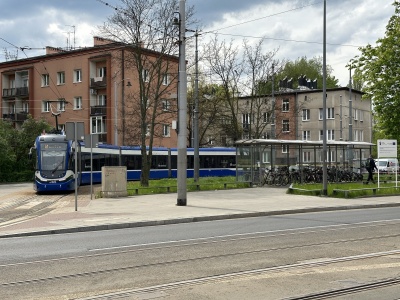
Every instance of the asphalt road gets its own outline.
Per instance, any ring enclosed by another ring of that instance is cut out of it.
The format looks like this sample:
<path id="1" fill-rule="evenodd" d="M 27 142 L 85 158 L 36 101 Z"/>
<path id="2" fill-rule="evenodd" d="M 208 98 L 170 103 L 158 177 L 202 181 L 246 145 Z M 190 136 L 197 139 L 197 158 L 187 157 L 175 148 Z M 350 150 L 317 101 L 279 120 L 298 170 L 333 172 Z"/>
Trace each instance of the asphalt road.
<path id="1" fill-rule="evenodd" d="M 108 299 L 281 299 L 375 282 L 400 276 L 400 208 L 376 209 L 276 216 L 147 227 L 95 232 L 3 239 L 0 244 L 0 292 L 3 299 L 79 299 L 99 294 L 111 293 Z M 399 284 L 392 284 L 379 289 L 375 288 L 338 299 L 377 299 L 371 297 L 379 295 L 379 299 L 398 299 Z"/>

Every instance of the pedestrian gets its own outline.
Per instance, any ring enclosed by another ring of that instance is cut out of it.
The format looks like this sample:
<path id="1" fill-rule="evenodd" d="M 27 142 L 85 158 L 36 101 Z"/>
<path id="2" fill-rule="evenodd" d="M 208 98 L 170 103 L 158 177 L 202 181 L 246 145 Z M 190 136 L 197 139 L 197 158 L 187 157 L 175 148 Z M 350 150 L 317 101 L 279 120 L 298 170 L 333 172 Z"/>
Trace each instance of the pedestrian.
<path id="1" fill-rule="evenodd" d="M 372 155 L 370 155 L 366 162 L 365 166 L 368 172 L 368 176 L 367 183 L 368 184 L 370 180 L 374 183 L 375 183 L 374 179 L 373 178 L 373 173 L 375 169 L 378 170 L 375 163 L 374 158 L 373 160 Z"/>

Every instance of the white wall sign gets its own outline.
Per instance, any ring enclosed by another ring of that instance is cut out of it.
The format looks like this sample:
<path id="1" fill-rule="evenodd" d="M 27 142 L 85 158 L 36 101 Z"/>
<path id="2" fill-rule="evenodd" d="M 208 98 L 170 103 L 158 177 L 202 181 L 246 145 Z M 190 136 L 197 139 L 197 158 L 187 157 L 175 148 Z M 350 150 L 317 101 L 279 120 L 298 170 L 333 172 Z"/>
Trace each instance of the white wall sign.
<path id="1" fill-rule="evenodd" d="M 397 158 L 397 140 L 377 140 L 378 150 L 378 158 Z"/>

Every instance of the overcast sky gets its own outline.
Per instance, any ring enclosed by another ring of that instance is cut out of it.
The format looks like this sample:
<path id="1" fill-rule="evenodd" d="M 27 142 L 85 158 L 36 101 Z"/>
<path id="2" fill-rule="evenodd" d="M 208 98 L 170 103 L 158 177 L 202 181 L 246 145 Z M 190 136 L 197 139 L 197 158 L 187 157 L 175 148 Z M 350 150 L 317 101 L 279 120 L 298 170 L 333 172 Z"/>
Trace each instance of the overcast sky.
<path id="1" fill-rule="evenodd" d="M 322 56 L 323 18 L 323 0 L 252 0 L 248 1 L 238 0 L 187 0 L 186 5 L 195 7 L 196 17 L 201 23 L 203 32 L 218 32 L 220 39 L 234 40 L 239 46 L 244 38 L 256 42 L 262 37 L 266 37 L 265 52 L 279 48 L 277 58 L 294 60 L 303 56 L 310 58 Z M 66 47 L 68 36 L 70 45 L 73 45 L 73 31 L 75 26 L 76 46 L 93 46 L 92 36 L 97 34 L 96 26 L 102 23 L 115 11 L 101 2 L 115 6 L 119 0 L 0 0 L 0 62 L 6 60 L 6 53 L 23 58 L 46 54 L 45 50 L 39 49 L 47 46 Z M 370 44 L 375 45 L 376 40 L 384 36 L 386 26 L 394 11 L 391 0 L 327 0 L 327 62 L 333 69 L 333 74 L 342 86 L 346 86 L 349 80 L 349 72 L 345 66 L 358 53 L 358 47 Z M 203 34 L 199 42 L 204 43 L 212 34 Z M 17 51 L 13 45 L 19 47 L 29 47 L 33 50 Z"/>

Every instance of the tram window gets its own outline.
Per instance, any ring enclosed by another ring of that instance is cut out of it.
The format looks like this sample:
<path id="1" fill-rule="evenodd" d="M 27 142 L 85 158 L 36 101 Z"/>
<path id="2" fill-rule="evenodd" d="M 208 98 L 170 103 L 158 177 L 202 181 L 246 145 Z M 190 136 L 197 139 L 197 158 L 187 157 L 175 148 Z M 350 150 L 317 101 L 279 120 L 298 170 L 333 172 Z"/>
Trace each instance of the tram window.
<path id="1" fill-rule="evenodd" d="M 141 164 L 141 156 L 139 155 L 123 155 L 122 158 L 122 164 L 127 167 L 127 170 L 140 170 L 142 165 Z"/>
<path id="2" fill-rule="evenodd" d="M 171 169 L 177 169 L 177 156 L 171 156 Z"/>
<path id="3" fill-rule="evenodd" d="M 194 167 L 194 157 L 192 156 L 188 156 L 187 159 L 187 168 L 189 169 L 193 169 Z"/>
<path id="4" fill-rule="evenodd" d="M 161 169 L 166 169 L 168 167 L 167 164 L 167 156 L 161 155 L 159 156 L 157 156 L 157 163 L 156 168 Z"/>

